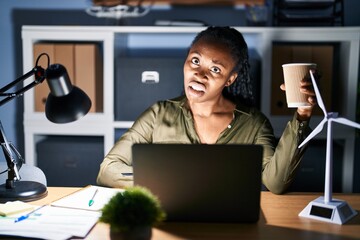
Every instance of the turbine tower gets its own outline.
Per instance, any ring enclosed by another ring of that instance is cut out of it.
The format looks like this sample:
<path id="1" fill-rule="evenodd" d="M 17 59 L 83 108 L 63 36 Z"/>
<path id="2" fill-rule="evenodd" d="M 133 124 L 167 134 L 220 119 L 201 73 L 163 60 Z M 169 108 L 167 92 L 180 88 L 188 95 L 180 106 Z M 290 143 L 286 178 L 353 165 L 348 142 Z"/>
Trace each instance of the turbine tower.
<path id="1" fill-rule="evenodd" d="M 317 99 L 319 107 L 321 108 L 324 114 L 324 118 L 319 124 L 299 146 L 300 148 L 320 132 L 321 132 L 326 122 L 327 124 L 327 132 L 326 155 L 325 181 L 324 192 L 324 196 L 316 199 L 311 202 L 300 212 L 299 216 L 305 217 L 338 224 L 343 224 L 358 214 L 346 201 L 332 198 L 332 175 L 333 171 L 332 136 L 332 123 L 335 122 L 352 127 L 360 129 L 360 124 L 338 116 L 338 112 L 327 112 L 312 72 L 310 69 L 310 75 Z"/>

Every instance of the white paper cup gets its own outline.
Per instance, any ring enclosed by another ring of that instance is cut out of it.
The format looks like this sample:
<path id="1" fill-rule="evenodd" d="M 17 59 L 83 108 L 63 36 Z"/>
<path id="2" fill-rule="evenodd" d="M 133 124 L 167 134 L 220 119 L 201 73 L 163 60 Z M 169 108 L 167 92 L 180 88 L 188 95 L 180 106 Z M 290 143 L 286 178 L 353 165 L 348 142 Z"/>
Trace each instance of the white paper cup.
<path id="1" fill-rule="evenodd" d="M 312 63 L 291 63 L 282 65 L 283 69 L 284 80 L 286 91 L 286 96 L 287 104 L 289 108 L 295 108 L 299 107 L 310 106 L 310 104 L 307 99 L 308 97 L 307 95 L 300 92 L 300 81 L 311 76 L 309 73 L 310 69 L 316 69 L 316 64 Z"/>

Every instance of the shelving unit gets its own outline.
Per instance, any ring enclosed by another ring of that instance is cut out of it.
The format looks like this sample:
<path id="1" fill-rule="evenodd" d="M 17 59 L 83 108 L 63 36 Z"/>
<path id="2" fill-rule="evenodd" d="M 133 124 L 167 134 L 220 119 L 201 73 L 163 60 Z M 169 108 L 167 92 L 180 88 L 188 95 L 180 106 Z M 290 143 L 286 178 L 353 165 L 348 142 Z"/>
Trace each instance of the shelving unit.
<path id="1" fill-rule="evenodd" d="M 116 121 L 114 115 L 114 86 L 116 67 L 114 63 L 116 54 L 120 54 L 123 49 L 134 47 L 165 47 L 172 48 L 189 46 L 194 36 L 205 28 L 199 27 L 138 27 L 66 26 L 23 26 L 22 30 L 23 48 L 23 71 L 27 72 L 34 67 L 33 56 L 33 45 L 38 42 L 98 42 L 102 46 L 103 62 L 103 112 L 90 113 L 78 121 L 69 124 L 57 125 L 48 121 L 43 113 L 34 111 L 34 91 L 30 90 L 24 97 L 25 160 L 28 164 L 37 165 L 37 158 L 35 150 L 36 143 L 40 141 L 44 136 L 55 135 L 82 136 L 102 136 L 104 140 L 104 152 L 107 153 L 113 145 L 115 140 L 115 130 L 128 128 L 132 125 L 133 121 Z M 360 28 L 356 27 L 306 28 L 287 28 L 237 27 L 239 31 L 243 33 L 249 47 L 256 50 L 262 61 L 261 78 L 261 110 L 270 120 L 273 125 L 276 136 L 280 136 L 291 116 L 271 116 L 271 71 L 272 47 L 275 42 L 297 43 L 301 42 L 308 43 L 337 43 L 339 51 L 337 55 L 339 64 L 333 67 L 339 68 L 339 75 L 342 79 L 335 79 L 340 87 L 339 96 L 343 97 L 340 109 L 343 116 L 350 119 L 355 120 L 358 79 Z M 334 138 L 344 140 L 343 173 L 342 185 L 345 192 L 351 192 L 353 184 L 354 149 L 355 135 L 354 129 L 340 126 L 334 126 Z M 311 126 L 316 126 L 321 120 L 323 116 L 314 116 L 311 121 Z M 326 131 L 317 137 L 325 138 Z M 338 100 L 335 95 L 332 100 Z"/>
<path id="2" fill-rule="evenodd" d="M 274 0 L 273 4 L 274 8 L 273 21 L 276 26 L 311 26 L 315 25 L 318 26 L 344 26 L 344 0 L 332 0 L 310 1 L 306 1 L 299 0 L 295 1 L 283 0 Z"/>

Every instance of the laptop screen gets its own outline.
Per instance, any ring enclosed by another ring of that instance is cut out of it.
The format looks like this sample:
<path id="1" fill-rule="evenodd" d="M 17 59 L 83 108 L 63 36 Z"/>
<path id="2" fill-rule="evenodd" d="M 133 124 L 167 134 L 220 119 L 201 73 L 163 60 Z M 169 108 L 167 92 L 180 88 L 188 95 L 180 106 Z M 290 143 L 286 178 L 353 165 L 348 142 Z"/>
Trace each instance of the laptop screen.
<path id="1" fill-rule="evenodd" d="M 133 144 L 133 157 L 134 184 L 148 188 L 152 193 L 158 197 L 164 210 L 167 214 L 167 221 L 206 222 L 256 222 L 259 217 L 260 204 L 261 176 L 263 149 L 261 145 L 231 145 L 177 144 Z"/>

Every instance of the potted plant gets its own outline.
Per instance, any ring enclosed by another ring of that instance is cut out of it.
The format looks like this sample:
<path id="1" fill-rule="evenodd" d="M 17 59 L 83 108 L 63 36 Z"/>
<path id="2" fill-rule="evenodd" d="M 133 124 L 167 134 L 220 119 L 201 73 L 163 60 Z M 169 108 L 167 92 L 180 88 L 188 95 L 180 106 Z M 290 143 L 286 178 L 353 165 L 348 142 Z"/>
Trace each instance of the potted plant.
<path id="1" fill-rule="evenodd" d="M 151 193 L 148 189 L 138 186 L 127 188 L 124 192 L 118 193 L 112 197 L 108 203 L 103 207 L 101 216 L 98 221 L 110 224 L 110 235 L 111 239 L 150 239 L 152 234 L 152 226 L 153 226 L 161 222 L 165 219 L 165 213 L 161 208 L 158 198 Z"/>

